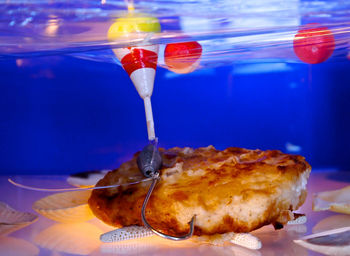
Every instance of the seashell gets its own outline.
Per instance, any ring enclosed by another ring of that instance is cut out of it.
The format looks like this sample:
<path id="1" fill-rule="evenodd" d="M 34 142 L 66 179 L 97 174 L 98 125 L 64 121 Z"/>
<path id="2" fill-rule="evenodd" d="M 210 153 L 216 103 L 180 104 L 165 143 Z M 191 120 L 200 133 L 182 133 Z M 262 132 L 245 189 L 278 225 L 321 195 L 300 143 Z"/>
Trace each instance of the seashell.
<path id="1" fill-rule="evenodd" d="M 312 229 L 312 233 L 317 233 L 333 229 L 337 229 L 339 228 L 346 227 L 350 226 L 350 215 L 342 214 L 336 214 L 338 215 L 333 215 L 323 219 L 316 224 Z"/>
<path id="2" fill-rule="evenodd" d="M 39 253 L 39 248 L 34 245 L 31 243 L 22 239 L 11 237 L 0 237 L 0 255 L 11 256 L 37 256 Z"/>
<path id="3" fill-rule="evenodd" d="M 213 255 L 232 256 L 261 256 L 261 252 L 257 250 L 251 250 L 247 248 L 242 247 L 233 245 L 234 246 L 211 246 L 206 248 L 202 248 L 203 252 L 200 252 L 199 256 L 200 255 Z"/>
<path id="4" fill-rule="evenodd" d="M 321 211 L 328 210 L 336 212 L 350 214 L 350 186 L 337 190 L 321 192 L 314 195 L 313 202 L 313 210 L 316 211 Z"/>
<path id="5" fill-rule="evenodd" d="M 300 215 L 302 216 L 298 216 L 296 219 L 288 221 L 287 224 L 290 225 L 296 225 L 305 224 L 307 221 L 307 217 L 304 215 Z"/>
<path id="6" fill-rule="evenodd" d="M 193 241 L 202 243 L 206 243 L 212 245 L 223 246 L 223 245 L 231 240 L 235 234 L 234 232 L 226 232 L 228 233 L 210 235 L 194 236 L 190 239 Z"/>
<path id="7" fill-rule="evenodd" d="M 12 208 L 4 202 L 0 202 L 0 235 L 6 235 L 11 233 L 24 227 L 29 225 L 37 220 L 38 216 L 34 214 L 30 213 L 17 211 Z"/>
<path id="8" fill-rule="evenodd" d="M 253 235 L 249 233 L 240 233 L 228 232 L 228 233 L 212 235 L 210 236 L 195 236 L 191 239 L 194 241 L 197 242 L 209 243 L 209 244 L 222 246 L 223 245 L 227 242 L 229 242 L 249 249 L 256 250 L 260 249 L 262 245 L 260 240 L 256 237 Z"/>
<path id="9" fill-rule="evenodd" d="M 236 233 L 232 238 L 230 241 L 232 243 L 249 249 L 256 250 L 260 249 L 262 246 L 261 242 L 258 238 L 254 236 L 249 233 Z"/>
<path id="10" fill-rule="evenodd" d="M 91 194 L 91 190 L 86 190 L 82 191 L 74 191 L 70 192 L 58 193 L 45 197 L 35 202 L 32 207 L 36 211 L 40 214 L 48 218 L 58 222 L 66 223 L 83 222 L 91 219 L 95 217 L 92 212 L 87 203 L 89 198 Z"/>
<path id="11" fill-rule="evenodd" d="M 127 240 L 134 239 L 151 236 L 155 234 L 148 228 L 141 226 L 127 226 L 129 227 L 125 227 L 121 228 L 105 233 L 100 236 L 100 240 L 105 243 L 116 242 Z"/>
<path id="12" fill-rule="evenodd" d="M 77 255 L 89 255 L 99 247 L 101 243 L 98 239 L 101 232 L 101 230 L 96 226 L 86 222 L 87 223 L 79 223 L 69 224 L 57 223 L 53 225 L 42 231 L 34 237 L 34 242 L 41 247 L 48 249 L 52 251 L 60 252 Z"/>
<path id="13" fill-rule="evenodd" d="M 102 170 L 98 171 L 90 171 L 82 172 L 70 175 L 67 179 L 67 182 L 71 185 L 76 187 L 80 187 L 84 188 L 91 187 L 95 186 L 97 182 L 105 176 L 105 174 L 112 170 Z"/>
<path id="14" fill-rule="evenodd" d="M 350 249 L 350 227 L 343 227 L 345 228 L 334 229 L 303 237 L 297 240 L 294 240 L 294 242 L 308 249 L 328 255 L 335 255 L 342 256 L 349 255 Z"/>

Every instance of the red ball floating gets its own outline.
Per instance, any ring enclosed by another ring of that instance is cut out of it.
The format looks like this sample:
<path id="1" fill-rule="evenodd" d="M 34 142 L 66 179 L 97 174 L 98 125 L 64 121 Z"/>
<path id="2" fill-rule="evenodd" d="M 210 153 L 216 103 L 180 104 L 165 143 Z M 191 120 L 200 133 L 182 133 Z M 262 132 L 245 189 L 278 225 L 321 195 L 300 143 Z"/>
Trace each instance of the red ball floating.
<path id="1" fill-rule="evenodd" d="M 294 51 L 298 58 L 304 62 L 311 64 L 317 64 L 326 61 L 332 54 L 335 48 L 335 42 L 334 37 L 332 33 L 328 28 L 316 23 L 306 24 L 306 28 L 299 30 L 297 34 L 295 35 L 293 43 Z"/>
<path id="2" fill-rule="evenodd" d="M 189 73 L 193 71 L 198 67 L 200 62 L 200 58 L 202 54 L 202 48 L 199 43 L 195 41 L 190 42 L 176 43 L 167 44 L 165 48 L 164 55 L 164 60 L 169 70 L 173 71 L 173 72 L 182 74 Z"/>

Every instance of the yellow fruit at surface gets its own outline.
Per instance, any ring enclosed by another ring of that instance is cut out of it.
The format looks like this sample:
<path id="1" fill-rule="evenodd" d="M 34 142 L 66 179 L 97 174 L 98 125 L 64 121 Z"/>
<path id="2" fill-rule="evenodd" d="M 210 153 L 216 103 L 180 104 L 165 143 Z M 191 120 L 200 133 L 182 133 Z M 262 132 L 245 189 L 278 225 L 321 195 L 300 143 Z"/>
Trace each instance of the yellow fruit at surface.
<path id="1" fill-rule="evenodd" d="M 118 38 L 123 36 L 127 36 L 132 33 L 159 32 L 161 30 L 159 22 L 157 18 L 153 17 L 148 17 L 140 15 L 128 15 L 128 16 L 116 19 L 116 20 L 111 26 L 108 31 L 108 40 L 112 41 Z"/>

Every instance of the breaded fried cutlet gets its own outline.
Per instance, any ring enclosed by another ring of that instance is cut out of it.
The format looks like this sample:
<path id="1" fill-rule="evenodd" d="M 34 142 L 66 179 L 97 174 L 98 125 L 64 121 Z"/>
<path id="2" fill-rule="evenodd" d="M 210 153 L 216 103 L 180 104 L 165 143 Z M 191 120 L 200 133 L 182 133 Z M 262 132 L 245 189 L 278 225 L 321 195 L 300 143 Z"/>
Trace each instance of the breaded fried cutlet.
<path id="1" fill-rule="evenodd" d="M 160 180 L 153 192 L 146 210 L 146 216 L 149 223 L 158 230 L 171 235 L 182 235 L 187 233 L 192 216 L 196 215 L 194 235 L 207 235 L 230 232 L 249 232 L 265 225 L 278 223 L 283 224 L 293 218 L 293 211 L 298 209 L 304 203 L 307 194 L 306 187 L 311 168 L 302 156 L 285 154 L 276 150 L 261 151 L 230 147 L 222 151 L 216 149 L 212 146 L 196 149 L 175 147 L 167 150 L 160 149 L 164 163 L 160 171 Z M 93 191 L 89 201 L 90 207 L 95 215 L 107 224 L 119 227 L 134 225 L 142 225 L 141 214 L 141 208 L 151 181 L 136 184 L 107 189 L 98 189 Z M 137 152 L 132 159 L 109 173 L 95 185 L 103 186 L 140 180 L 144 178 L 137 167 Z"/>

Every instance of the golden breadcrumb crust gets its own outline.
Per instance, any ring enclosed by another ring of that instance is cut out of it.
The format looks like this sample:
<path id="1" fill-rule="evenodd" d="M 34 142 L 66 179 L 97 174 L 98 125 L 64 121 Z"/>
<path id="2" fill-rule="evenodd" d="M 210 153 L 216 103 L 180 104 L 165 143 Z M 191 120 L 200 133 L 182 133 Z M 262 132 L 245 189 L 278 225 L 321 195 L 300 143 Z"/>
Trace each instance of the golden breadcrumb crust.
<path id="1" fill-rule="evenodd" d="M 284 223 L 293 218 L 292 212 L 304 203 L 306 196 L 306 184 L 311 168 L 302 156 L 285 154 L 276 150 L 261 151 L 238 148 L 228 148 L 222 151 L 216 149 L 211 146 L 196 149 L 175 147 L 168 150 L 160 149 L 163 160 L 163 166 L 160 171 L 160 179 L 150 199 L 146 212 L 147 219 L 153 227 L 171 235 L 181 235 L 188 232 L 188 222 L 196 214 L 195 234 L 199 235 L 203 234 L 207 235 L 230 232 L 248 232 L 268 224 Z M 133 225 L 142 225 L 141 216 L 141 207 L 151 182 L 149 181 L 136 184 L 107 189 L 98 189 L 93 191 L 89 201 L 90 208 L 97 217 L 106 223 L 117 227 Z M 137 153 L 131 160 L 123 164 L 117 169 L 110 172 L 95 185 L 102 186 L 124 183 L 144 179 L 137 167 Z"/>

